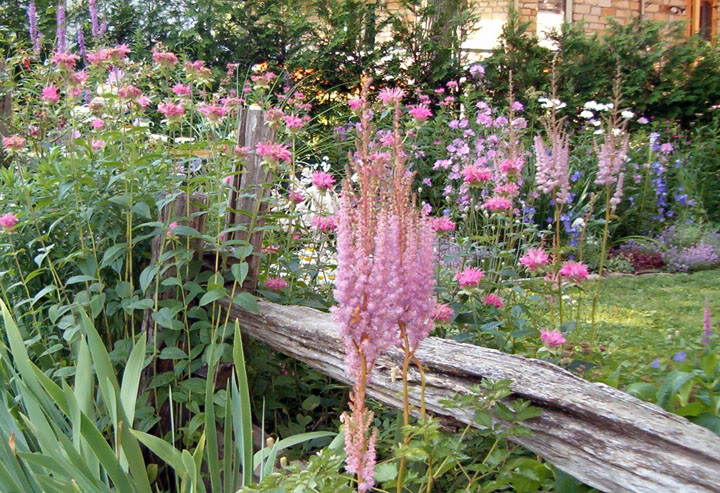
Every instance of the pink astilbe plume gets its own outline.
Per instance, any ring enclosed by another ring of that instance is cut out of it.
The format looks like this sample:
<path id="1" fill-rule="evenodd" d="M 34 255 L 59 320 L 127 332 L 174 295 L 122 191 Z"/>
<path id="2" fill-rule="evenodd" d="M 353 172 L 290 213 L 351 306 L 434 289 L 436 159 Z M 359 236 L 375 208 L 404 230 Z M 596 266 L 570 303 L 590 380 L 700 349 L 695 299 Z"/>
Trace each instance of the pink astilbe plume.
<path id="1" fill-rule="evenodd" d="M 342 186 L 337 234 L 337 266 L 335 297 L 337 304 L 332 310 L 335 319 L 340 326 L 345 346 L 347 371 L 354 381 L 350 416 L 345 415 L 346 433 L 347 471 L 358 475 L 358 491 L 368 491 L 372 486 L 375 460 L 374 445 L 376 431 L 370 432 L 368 413 L 365 407 L 365 387 L 378 355 L 391 347 L 403 345 L 405 349 L 414 352 L 419 342 L 428 335 L 433 326 L 434 299 L 433 252 L 434 233 L 429 219 L 416 207 L 412 191 L 413 176 L 404 165 L 408 154 L 401 148 L 399 95 L 395 93 L 394 137 L 391 154 L 381 159 L 371 157 L 370 140 L 374 132 L 367 105 L 368 82 L 364 85 L 355 155 L 350 155 L 350 167 Z M 348 178 L 357 175 L 357 186 Z"/>
<path id="2" fill-rule="evenodd" d="M 536 157 L 536 181 L 539 189 L 544 193 L 550 195 L 555 195 L 555 201 L 559 204 L 565 204 L 569 202 L 569 192 L 570 188 L 568 168 L 569 150 L 569 142 L 567 134 L 561 130 L 548 128 L 551 148 L 547 148 L 545 142 L 541 136 L 536 136 L 534 146 Z"/>
<path id="3" fill-rule="evenodd" d="M 709 304 L 706 299 L 704 310 L 704 331 L 703 342 L 706 347 L 710 344 L 710 339 L 712 334 L 711 319 L 711 313 Z"/>

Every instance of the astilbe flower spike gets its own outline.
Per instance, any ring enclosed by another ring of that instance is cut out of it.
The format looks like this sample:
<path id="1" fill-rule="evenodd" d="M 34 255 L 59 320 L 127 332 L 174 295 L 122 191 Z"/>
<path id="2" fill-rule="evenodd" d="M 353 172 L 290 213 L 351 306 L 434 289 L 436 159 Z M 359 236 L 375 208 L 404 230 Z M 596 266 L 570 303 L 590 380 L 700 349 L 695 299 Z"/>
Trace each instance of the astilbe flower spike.
<path id="1" fill-rule="evenodd" d="M 368 81 L 363 88 L 362 104 L 357 108 L 360 118 L 355 154 L 350 156 L 350 168 L 342 185 L 337 233 L 338 263 L 334 296 L 338 304 L 331 310 L 340 327 L 345 346 L 347 371 L 354 381 L 350 415 L 344 414 L 346 437 L 346 470 L 358 475 L 358 491 L 365 492 L 373 486 L 375 431 L 369 431 L 372 415 L 365 407 L 365 388 L 378 355 L 390 348 L 402 344 L 406 351 L 414 352 L 419 342 L 428 335 L 433 326 L 433 314 L 436 304 L 433 296 L 434 280 L 432 265 L 434 233 L 429 221 L 415 205 L 411 192 L 413 176 L 405 167 L 406 153 L 401 148 L 399 94 L 394 92 L 395 114 L 394 118 L 395 136 L 390 157 L 382 159 L 372 159 L 370 149 L 370 137 L 374 132 L 367 103 Z M 348 178 L 357 175 L 357 187 Z"/>
<path id="2" fill-rule="evenodd" d="M 565 204 L 569 202 L 569 193 L 570 187 L 568 170 L 569 148 L 569 140 L 567 134 L 560 129 L 548 126 L 548 132 L 550 140 L 550 149 L 546 148 L 545 142 L 541 136 L 536 135 L 534 145 L 536 157 L 536 181 L 539 189 L 544 193 L 550 195 L 555 195 L 555 201 L 559 204 Z"/>

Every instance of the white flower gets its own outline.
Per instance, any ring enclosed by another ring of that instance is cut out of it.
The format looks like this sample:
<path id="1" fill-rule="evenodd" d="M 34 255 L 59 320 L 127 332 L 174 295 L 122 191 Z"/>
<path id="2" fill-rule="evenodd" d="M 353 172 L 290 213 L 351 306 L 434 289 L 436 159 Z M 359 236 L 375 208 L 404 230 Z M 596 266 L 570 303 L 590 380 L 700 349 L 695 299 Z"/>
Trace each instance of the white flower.
<path id="1" fill-rule="evenodd" d="M 597 130 L 592 133 L 595 135 L 602 135 L 603 133 L 604 132 L 600 129 Z"/>
<path id="2" fill-rule="evenodd" d="M 581 228 L 585 225 L 584 219 L 581 217 L 579 217 L 575 219 L 572 224 L 572 227 L 576 229 Z"/>
<path id="3" fill-rule="evenodd" d="M 601 125 L 601 121 L 597 119 L 592 119 L 594 120 L 590 120 L 589 123 L 596 127 L 597 127 Z"/>
<path id="4" fill-rule="evenodd" d="M 626 111 L 622 111 L 621 114 L 622 118 L 626 119 L 630 119 L 634 118 L 635 114 L 632 112 L 628 110 L 624 110 Z"/>
<path id="5" fill-rule="evenodd" d="M 189 143 L 194 142 L 194 138 L 190 137 L 179 137 L 175 138 L 175 143 L 180 144 Z"/>
<path id="6" fill-rule="evenodd" d="M 148 139 L 152 142 L 167 142 L 168 138 L 166 135 L 158 134 L 150 134 Z"/>
<path id="7" fill-rule="evenodd" d="M 613 127 L 612 132 L 614 136 L 619 136 L 622 132 L 619 128 L 614 128 Z"/>
<path id="8" fill-rule="evenodd" d="M 584 104 L 584 109 L 589 110 L 598 110 L 598 104 L 596 101 L 592 100 L 593 101 L 589 101 Z"/>
<path id="9" fill-rule="evenodd" d="M 580 114 L 579 116 L 583 118 L 588 119 L 593 118 L 594 114 L 590 111 L 588 110 L 583 110 Z"/>
<path id="10" fill-rule="evenodd" d="M 567 105 L 558 99 L 553 99 L 551 100 L 545 97 L 541 97 L 537 99 L 541 103 L 541 107 L 547 109 L 552 108 L 561 109 L 566 107 Z"/>

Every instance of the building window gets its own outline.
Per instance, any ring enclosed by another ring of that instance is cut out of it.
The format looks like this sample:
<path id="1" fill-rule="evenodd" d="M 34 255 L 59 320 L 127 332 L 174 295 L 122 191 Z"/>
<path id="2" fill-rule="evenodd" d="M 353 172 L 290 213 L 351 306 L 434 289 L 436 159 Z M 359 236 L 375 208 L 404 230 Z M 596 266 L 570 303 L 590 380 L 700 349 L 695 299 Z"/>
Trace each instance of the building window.
<path id="1" fill-rule="evenodd" d="M 690 34 L 698 34 L 705 39 L 709 41 L 716 35 L 717 17 L 717 4 L 716 0 L 688 0 L 688 9 Z"/>

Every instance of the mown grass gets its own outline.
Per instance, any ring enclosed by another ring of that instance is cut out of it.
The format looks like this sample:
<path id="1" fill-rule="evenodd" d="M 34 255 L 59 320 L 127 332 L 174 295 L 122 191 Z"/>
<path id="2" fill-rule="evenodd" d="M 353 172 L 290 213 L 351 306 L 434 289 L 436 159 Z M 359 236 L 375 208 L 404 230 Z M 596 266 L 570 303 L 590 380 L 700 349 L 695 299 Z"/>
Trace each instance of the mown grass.
<path id="1" fill-rule="evenodd" d="M 624 361 L 626 370 L 634 370 L 646 367 L 655 359 L 670 360 L 678 351 L 691 351 L 702 346 L 704 304 L 708 300 L 713 320 L 713 330 L 718 331 L 720 316 L 720 269 L 689 274 L 658 274 L 614 277 L 602 281 L 600 298 L 597 314 L 597 346 L 602 348 L 602 362 L 606 370 Z M 595 286 L 588 286 L 588 293 L 580 300 L 579 313 L 579 328 L 568 337 L 568 343 L 581 344 L 590 340 L 591 294 Z"/>

